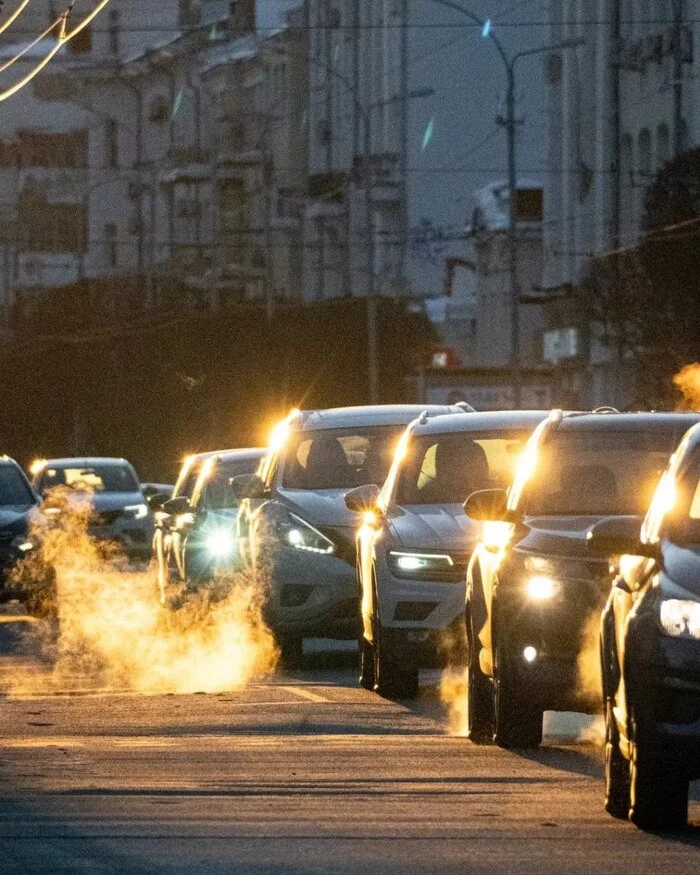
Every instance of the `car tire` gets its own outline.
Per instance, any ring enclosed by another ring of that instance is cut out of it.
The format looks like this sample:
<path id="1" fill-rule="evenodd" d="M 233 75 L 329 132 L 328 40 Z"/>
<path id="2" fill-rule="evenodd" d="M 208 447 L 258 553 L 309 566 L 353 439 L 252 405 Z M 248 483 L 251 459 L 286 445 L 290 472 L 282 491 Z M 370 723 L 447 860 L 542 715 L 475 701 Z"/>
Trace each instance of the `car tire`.
<path id="1" fill-rule="evenodd" d="M 284 634 L 279 637 L 277 642 L 280 652 L 280 664 L 283 669 L 291 670 L 295 670 L 303 668 L 303 637 L 291 634 Z"/>
<path id="2" fill-rule="evenodd" d="M 630 773 L 630 799 L 629 818 L 634 825 L 645 831 L 678 830 L 687 827 L 689 780 L 673 772 L 668 763 L 663 761 L 653 749 L 633 742 L 631 746 Z"/>
<path id="3" fill-rule="evenodd" d="M 361 687 L 372 692 L 375 687 L 375 662 L 374 649 L 371 643 L 367 641 L 363 634 L 361 634 L 359 644 L 359 683 Z"/>
<path id="4" fill-rule="evenodd" d="M 605 799 L 604 810 L 613 817 L 621 819 L 627 819 L 630 808 L 630 765 L 620 751 L 620 738 L 613 710 L 613 702 L 607 699 L 605 709 Z"/>
<path id="5" fill-rule="evenodd" d="M 505 748 L 535 748 L 541 745 L 543 732 L 543 709 L 529 701 L 526 687 L 518 682 L 511 657 L 501 636 L 497 635 L 494 650 L 493 706 L 494 712 L 494 742 L 499 746 Z"/>
<path id="6" fill-rule="evenodd" d="M 467 641 L 467 736 L 474 744 L 489 744 L 493 743 L 494 727 L 494 707 L 493 692 L 491 682 L 481 671 L 479 659 L 479 649 L 476 644 L 477 640 L 469 613 L 467 612 L 466 619 Z"/>
<path id="7" fill-rule="evenodd" d="M 377 635 L 373 649 L 374 655 L 374 689 L 377 694 L 388 699 L 413 699 L 417 696 L 419 685 L 419 669 L 399 664 L 394 655 L 390 653 L 383 636 L 381 625 L 377 623 Z"/>

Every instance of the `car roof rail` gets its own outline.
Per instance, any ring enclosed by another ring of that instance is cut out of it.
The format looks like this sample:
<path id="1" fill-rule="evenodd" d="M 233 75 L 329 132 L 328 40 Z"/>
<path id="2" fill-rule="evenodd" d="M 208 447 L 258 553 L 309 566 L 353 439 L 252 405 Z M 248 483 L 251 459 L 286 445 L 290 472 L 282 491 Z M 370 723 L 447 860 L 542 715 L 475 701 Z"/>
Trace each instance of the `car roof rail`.
<path id="1" fill-rule="evenodd" d="M 454 404 L 454 406 L 460 409 L 465 413 L 477 413 L 476 409 L 466 402 L 464 401 L 459 401 Z"/>
<path id="2" fill-rule="evenodd" d="M 607 405 L 603 405 L 594 409 L 592 413 L 597 414 L 606 415 L 611 414 L 618 414 L 620 411 L 614 407 Z"/>

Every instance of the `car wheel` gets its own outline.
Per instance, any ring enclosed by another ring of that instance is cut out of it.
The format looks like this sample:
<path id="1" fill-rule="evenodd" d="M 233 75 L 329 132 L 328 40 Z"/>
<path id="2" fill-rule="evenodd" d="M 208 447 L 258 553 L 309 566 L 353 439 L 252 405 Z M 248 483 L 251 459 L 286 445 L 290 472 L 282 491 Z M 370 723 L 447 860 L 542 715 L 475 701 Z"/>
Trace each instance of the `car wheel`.
<path id="1" fill-rule="evenodd" d="M 367 641 L 363 634 L 361 634 L 359 644 L 359 657 L 360 667 L 359 680 L 360 686 L 367 690 L 373 691 L 375 687 L 375 664 L 374 649 L 371 643 Z"/>
<path id="2" fill-rule="evenodd" d="M 470 615 L 466 614 L 467 642 L 467 736 L 474 744 L 489 744 L 493 742 L 494 726 L 494 709 L 492 686 L 489 679 L 482 673 L 479 661 L 479 650 Z"/>
<path id="3" fill-rule="evenodd" d="M 630 799 L 629 818 L 639 829 L 651 831 L 681 829 L 687 827 L 689 781 L 673 772 L 668 763 L 663 761 L 654 750 L 633 742 L 630 763 Z"/>
<path id="4" fill-rule="evenodd" d="M 629 813 L 630 805 L 630 766 L 620 751 L 619 740 L 619 733 L 613 710 L 613 704 L 611 700 L 607 700 L 605 710 L 605 811 L 615 818 L 626 819 Z"/>
<path id="5" fill-rule="evenodd" d="M 280 663 L 282 668 L 291 670 L 303 668 L 303 637 L 291 634 L 284 634 L 279 637 L 277 642 L 280 650 Z"/>
<path id="6" fill-rule="evenodd" d="M 387 648 L 381 628 L 381 624 L 377 622 L 377 631 L 374 647 L 374 667 L 375 691 L 381 696 L 388 699 L 412 699 L 417 696 L 419 684 L 419 673 L 418 669 L 399 664 L 395 657 Z"/>
<path id="7" fill-rule="evenodd" d="M 543 730 L 543 709 L 528 701 L 528 693 L 523 684 L 518 682 L 512 659 L 508 652 L 502 637 L 498 635 L 494 649 L 494 670 L 493 693 L 494 723 L 494 743 L 505 748 L 533 748 L 541 745 Z"/>

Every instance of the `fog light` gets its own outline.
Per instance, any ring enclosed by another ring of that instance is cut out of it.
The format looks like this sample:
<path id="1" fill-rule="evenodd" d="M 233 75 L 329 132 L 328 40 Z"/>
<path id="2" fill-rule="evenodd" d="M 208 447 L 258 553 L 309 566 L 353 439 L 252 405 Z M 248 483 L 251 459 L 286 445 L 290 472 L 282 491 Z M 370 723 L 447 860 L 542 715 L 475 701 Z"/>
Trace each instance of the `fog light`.
<path id="1" fill-rule="evenodd" d="M 524 649 L 523 653 L 523 657 L 526 662 L 530 664 L 534 663 L 538 657 L 538 653 L 536 648 L 532 646 L 529 646 Z"/>
<path id="2" fill-rule="evenodd" d="M 536 576 L 529 579 L 527 583 L 527 593 L 529 598 L 534 601 L 546 601 L 550 600 L 556 596 L 559 590 L 559 586 L 557 582 L 550 578 L 545 576 Z"/>
<path id="3" fill-rule="evenodd" d="M 223 530 L 220 530 L 210 533 L 206 540 L 206 546 L 211 555 L 218 558 L 222 558 L 230 556 L 234 552 L 235 544 L 233 536 L 230 532 Z"/>

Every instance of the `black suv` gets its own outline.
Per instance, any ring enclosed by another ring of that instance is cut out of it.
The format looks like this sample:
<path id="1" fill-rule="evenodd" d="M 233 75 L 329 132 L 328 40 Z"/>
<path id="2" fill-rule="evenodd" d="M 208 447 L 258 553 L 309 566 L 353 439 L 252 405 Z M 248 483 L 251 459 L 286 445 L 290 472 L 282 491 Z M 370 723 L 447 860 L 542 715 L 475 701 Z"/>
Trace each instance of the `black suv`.
<path id="1" fill-rule="evenodd" d="M 7 456 L 0 456 L 0 601 L 7 601 L 18 598 L 26 599 L 29 603 L 26 607 L 33 613 L 39 613 L 42 606 L 39 591 L 27 592 L 19 581 L 19 575 L 12 575 L 17 569 L 18 563 L 22 563 L 34 554 L 36 546 L 29 533 L 31 520 L 37 513 L 39 499 L 19 465 Z"/>
<path id="2" fill-rule="evenodd" d="M 593 552 L 603 556 L 621 554 L 620 574 L 615 580 L 601 621 L 601 652 L 606 724 L 606 809 L 612 816 L 628 817 L 642 829 L 682 828 L 687 822 L 689 781 L 700 778 L 700 425 L 690 431 L 674 455 L 643 523 L 639 518 L 603 520 L 592 530 L 589 543 Z"/>
<path id="3" fill-rule="evenodd" d="M 669 458 L 684 433 L 700 416 L 652 413 L 621 414 L 608 408 L 592 413 L 571 415 L 556 411 L 533 432 L 510 490 L 474 493 L 464 505 L 468 516 L 485 524 L 468 569 L 466 615 L 469 647 L 468 672 L 468 734 L 476 742 L 494 741 L 503 747 L 534 747 L 541 742 L 544 710 L 597 710 L 599 706 L 599 678 L 587 683 L 586 642 L 596 641 L 593 663 L 597 663 L 597 619 L 610 590 L 611 579 L 608 558 L 592 556 L 587 547 L 588 532 L 604 517 L 644 514 Z"/>

